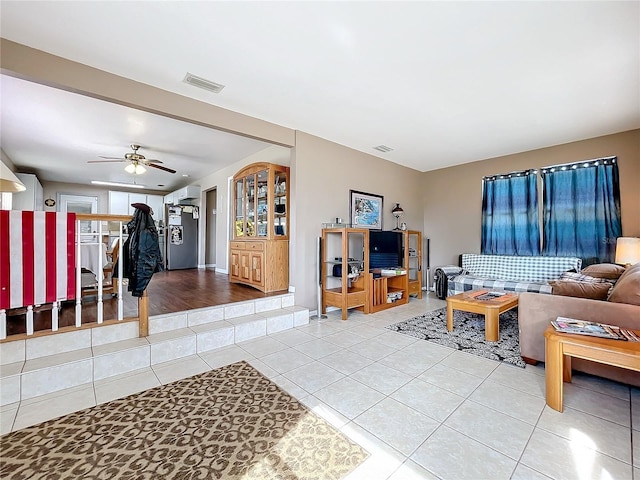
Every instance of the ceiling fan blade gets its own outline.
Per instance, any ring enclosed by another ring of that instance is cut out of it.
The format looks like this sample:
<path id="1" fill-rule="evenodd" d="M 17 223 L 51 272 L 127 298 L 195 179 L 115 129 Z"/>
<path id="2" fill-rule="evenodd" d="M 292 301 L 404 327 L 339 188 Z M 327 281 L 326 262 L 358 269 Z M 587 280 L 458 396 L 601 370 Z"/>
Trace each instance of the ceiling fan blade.
<path id="1" fill-rule="evenodd" d="M 145 163 L 147 164 L 152 163 L 163 163 L 162 161 L 155 159 L 145 159 L 144 162 Z"/>
<path id="2" fill-rule="evenodd" d="M 149 163 L 151 164 L 147 164 L 147 166 L 169 172 L 170 173 L 176 173 L 176 171 L 172 169 L 162 166 L 154 164 L 155 163 Z"/>
<path id="3" fill-rule="evenodd" d="M 118 163 L 125 162 L 128 160 L 120 159 L 118 160 L 90 160 L 86 162 L 88 163 Z"/>
<path id="4" fill-rule="evenodd" d="M 99 156 L 99 158 L 108 159 L 119 160 L 124 161 L 127 160 L 121 157 L 103 156 Z"/>

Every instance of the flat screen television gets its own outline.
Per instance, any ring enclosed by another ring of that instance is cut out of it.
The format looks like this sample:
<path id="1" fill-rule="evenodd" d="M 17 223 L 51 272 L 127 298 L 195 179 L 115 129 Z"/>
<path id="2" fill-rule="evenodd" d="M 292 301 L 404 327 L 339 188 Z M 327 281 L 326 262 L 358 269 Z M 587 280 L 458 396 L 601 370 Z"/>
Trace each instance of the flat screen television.
<path id="1" fill-rule="evenodd" d="M 380 268 L 395 268 L 403 265 L 402 233 L 393 231 L 369 231 L 369 269 Z"/>

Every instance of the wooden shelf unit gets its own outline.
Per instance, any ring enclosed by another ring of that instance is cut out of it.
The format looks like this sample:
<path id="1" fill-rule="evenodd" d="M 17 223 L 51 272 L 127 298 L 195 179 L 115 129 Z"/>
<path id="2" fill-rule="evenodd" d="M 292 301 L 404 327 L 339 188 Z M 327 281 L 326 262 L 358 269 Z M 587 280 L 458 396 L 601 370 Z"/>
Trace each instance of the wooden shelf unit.
<path id="1" fill-rule="evenodd" d="M 369 269 L 369 229 L 343 227 L 322 229 L 322 259 L 321 272 L 322 294 L 322 313 L 326 313 L 327 307 L 336 307 L 342 309 L 342 319 L 346 321 L 349 309 L 356 309 L 366 313 L 374 313 L 408 303 L 410 294 L 422 299 L 422 236 L 420 231 L 402 231 L 403 238 L 404 258 L 402 268 L 406 273 L 389 276 L 375 276 Z M 341 273 L 339 277 L 333 275 L 333 269 L 337 264 Z M 351 274 L 352 278 L 348 278 L 352 267 L 358 268 L 358 275 Z M 400 293 L 400 298 L 389 300 L 389 294 Z"/>
<path id="2" fill-rule="evenodd" d="M 322 230 L 322 263 L 321 267 L 322 289 L 322 313 L 326 313 L 328 305 L 342 309 L 342 319 L 346 321 L 348 310 L 354 308 L 369 314 L 369 283 L 367 278 L 369 266 L 368 253 L 369 233 L 368 229 L 354 228 L 327 228 Z M 334 266 L 340 269 L 340 276 L 334 276 Z M 358 274 L 350 274 L 352 268 L 357 268 Z"/>
<path id="3" fill-rule="evenodd" d="M 289 202 L 288 187 L 289 167 L 261 162 L 249 165 L 237 172 L 233 179 L 233 239 L 230 243 L 229 260 L 229 282 L 250 285 L 266 293 L 288 289 L 289 258 Z"/>
<path id="4" fill-rule="evenodd" d="M 374 313 L 400 305 L 408 303 L 408 291 L 407 274 L 403 274 L 392 276 L 382 276 L 374 279 L 374 273 L 369 273 L 370 291 L 370 304 L 369 309 L 370 313 Z M 402 296 L 399 299 L 388 302 L 388 294 L 401 292 Z"/>
<path id="5" fill-rule="evenodd" d="M 404 232 L 404 242 L 403 240 L 405 260 L 404 265 L 407 269 L 408 281 L 408 295 L 416 295 L 420 300 L 422 296 L 422 232 L 414 230 L 408 230 Z"/>

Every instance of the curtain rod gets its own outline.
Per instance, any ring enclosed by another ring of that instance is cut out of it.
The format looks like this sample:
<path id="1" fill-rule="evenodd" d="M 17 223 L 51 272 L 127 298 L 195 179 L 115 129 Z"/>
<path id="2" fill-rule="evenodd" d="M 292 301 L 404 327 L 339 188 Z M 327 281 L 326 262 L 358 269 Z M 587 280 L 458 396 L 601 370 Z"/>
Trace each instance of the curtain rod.
<path id="1" fill-rule="evenodd" d="M 531 169 L 527 169 L 518 171 L 513 171 L 508 173 L 498 174 L 487 175 L 483 177 L 483 180 L 490 179 L 502 178 L 507 177 L 525 175 L 533 174 L 537 173 L 537 169 L 533 168 L 529 168 Z"/>
<path id="2" fill-rule="evenodd" d="M 575 165 L 580 165 L 580 164 L 593 162 L 602 161 L 617 160 L 617 156 L 614 155 L 612 156 L 603 157 L 586 160 L 573 161 L 568 163 L 553 165 L 551 166 L 541 167 L 541 170 L 547 170 L 553 168 L 559 168 L 567 166 L 567 167 Z"/>

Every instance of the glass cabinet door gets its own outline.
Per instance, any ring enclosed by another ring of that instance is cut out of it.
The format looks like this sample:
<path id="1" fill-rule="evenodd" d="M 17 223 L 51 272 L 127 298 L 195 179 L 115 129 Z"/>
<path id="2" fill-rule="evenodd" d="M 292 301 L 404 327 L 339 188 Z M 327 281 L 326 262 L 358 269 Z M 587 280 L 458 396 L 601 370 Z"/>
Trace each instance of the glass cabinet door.
<path id="1" fill-rule="evenodd" d="M 245 230 L 246 236 L 252 237 L 256 235 L 256 231 L 255 227 L 256 221 L 255 188 L 256 184 L 254 175 L 248 175 L 245 180 L 245 205 L 246 211 L 245 213 L 246 217 Z"/>
<path id="2" fill-rule="evenodd" d="M 288 235 L 287 214 L 287 172 L 279 171 L 276 172 L 274 190 L 274 236 L 284 236 Z"/>
<path id="3" fill-rule="evenodd" d="M 234 191 L 232 195 L 234 204 L 233 208 L 234 238 L 271 240 L 275 238 L 284 239 L 289 235 L 288 228 L 288 168 L 267 163 L 258 163 L 247 166 L 236 174 L 232 183 Z"/>
<path id="4" fill-rule="evenodd" d="M 243 200 L 244 194 L 244 180 L 243 179 L 236 181 L 235 190 L 236 193 L 235 198 L 235 236 L 240 237 L 244 236 L 244 204 Z"/>
<path id="5" fill-rule="evenodd" d="M 268 170 L 264 170 L 257 173 L 256 200 L 256 212 L 257 236 L 262 237 L 267 237 L 268 233 L 269 218 L 268 203 Z"/>

